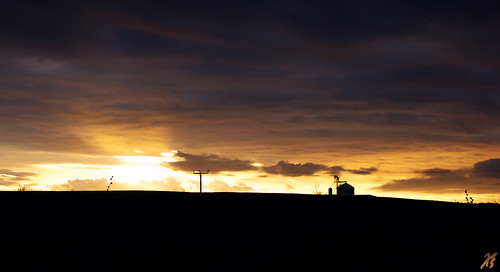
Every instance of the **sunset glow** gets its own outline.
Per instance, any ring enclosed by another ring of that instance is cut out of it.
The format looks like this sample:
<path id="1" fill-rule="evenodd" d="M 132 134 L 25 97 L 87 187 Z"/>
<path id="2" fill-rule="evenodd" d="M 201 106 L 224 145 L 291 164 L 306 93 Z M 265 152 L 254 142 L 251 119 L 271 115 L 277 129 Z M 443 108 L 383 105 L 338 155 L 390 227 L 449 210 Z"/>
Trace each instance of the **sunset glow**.
<path id="1" fill-rule="evenodd" d="M 105 190 L 112 175 L 114 182 L 110 190 L 153 190 L 198 192 L 199 178 L 192 170 L 211 170 L 203 178 L 205 192 L 265 192 L 310 194 L 327 192 L 336 174 L 354 186 L 357 194 L 464 202 L 465 188 L 481 202 L 500 195 L 500 81 L 496 3 L 487 1 L 480 5 L 447 3 L 439 5 L 431 1 L 367 3 L 361 7 L 348 1 L 342 5 L 335 2 L 239 3 L 211 2 L 191 4 L 168 1 L 149 5 L 132 4 L 125 1 L 66 3 L 20 3 L 8 3 L 0 12 L 2 23 L 0 49 L 0 190 L 17 190 L 23 185 L 35 190 Z"/>

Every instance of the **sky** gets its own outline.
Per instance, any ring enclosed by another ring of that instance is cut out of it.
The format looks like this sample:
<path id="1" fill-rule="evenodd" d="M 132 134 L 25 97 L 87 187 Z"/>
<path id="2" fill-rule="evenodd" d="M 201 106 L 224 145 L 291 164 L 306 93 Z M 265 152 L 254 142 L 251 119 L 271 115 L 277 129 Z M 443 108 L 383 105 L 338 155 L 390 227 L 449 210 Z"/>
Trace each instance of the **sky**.
<path id="1" fill-rule="evenodd" d="M 203 179 L 203 190 L 209 192 L 326 193 L 336 175 L 356 187 L 356 194 L 464 202 L 465 189 L 480 202 L 500 196 L 500 60 L 498 26 L 500 5 L 498 1 L 314 1 L 16 1 L 2 1 L 0 14 L 0 190 L 15 190 L 23 186 L 36 190 L 105 190 L 110 182 L 112 190 L 160 190 L 197 192 L 200 179 L 191 170 L 211 170 Z"/>

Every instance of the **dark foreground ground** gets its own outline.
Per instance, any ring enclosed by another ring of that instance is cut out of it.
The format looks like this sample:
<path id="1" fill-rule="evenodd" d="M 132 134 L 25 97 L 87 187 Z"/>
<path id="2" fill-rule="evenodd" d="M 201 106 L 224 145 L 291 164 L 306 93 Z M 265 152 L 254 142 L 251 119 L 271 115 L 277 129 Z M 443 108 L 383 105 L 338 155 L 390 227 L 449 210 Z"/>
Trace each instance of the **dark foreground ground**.
<path id="1" fill-rule="evenodd" d="M 486 204 L 465 204 L 360 196 L 349 197 L 281 194 L 210 193 L 206 194 L 128 191 L 124 192 L 0 192 L 2 226 L 0 260 L 2 271 L 403 271 L 500 271 L 500 256 L 481 269 L 486 254 L 500 251 L 500 205 Z"/>

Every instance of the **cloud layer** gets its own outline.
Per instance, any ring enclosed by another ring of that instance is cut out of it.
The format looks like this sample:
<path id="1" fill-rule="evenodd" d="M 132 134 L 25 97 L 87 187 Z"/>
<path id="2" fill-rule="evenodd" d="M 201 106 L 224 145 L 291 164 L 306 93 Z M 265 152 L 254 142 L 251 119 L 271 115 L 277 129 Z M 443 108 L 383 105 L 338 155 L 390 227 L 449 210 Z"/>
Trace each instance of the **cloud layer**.
<path id="1" fill-rule="evenodd" d="M 33 2 L 18 1 L 5 4 L 0 15 L 2 22 L 0 81 L 2 121 L 0 143 L 22 144 L 30 149 L 104 153 L 108 142 L 95 137 L 96 132 L 124 145 L 137 145 L 140 140 L 159 141 L 166 130 L 177 148 L 202 148 L 206 143 L 221 148 L 229 146 L 290 146 L 325 139 L 337 142 L 349 141 L 359 145 L 370 141 L 372 147 L 396 148 L 408 144 L 453 144 L 464 142 L 498 144 L 499 126 L 498 63 L 496 26 L 499 19 L 491 13 L 499 7 L 495 1 L 482 1 L 481 5 L 459 2 L 437 4 L 432 1 L 399 4 L 392 1 L 366 2 L 359 6 L 346 1 L 326 4 L 322 1 L 289 1 L 285 6 L 274 3 L 234 3 L 218 2 L 186 4 L 172 2 L 138 5 L 122 1 L 107 1 L 105 6 L 93 1 L 71 4 L 56 1 L 42 4 Z"/>
<path id="2" fill-rule="evenodd" d="M 349 172 L 360 175 L 368 175 L 378 170 L 374 167 L 366 168 L 362 167 L 358 169 L 346 169 L 341 166 L 330 166 L 310 162 L 302 163 L 292 163 L 282 160 L 273 165 L 258 167 L 256 162 L 248 160 L 241 160 L 237 158 L 230 159 L 214 154 L 206 154 L 198 155 L 177 151 L 174 156 L 180 160 L 173 162 L 164 162 L 163 166 L 183 171 L 204 170 L 209 170 L 215 173 L 225 171 L 229 172 L 246 171 L 262 171 L 269 174 L 279 175 L 292 177 L 307 176 L 311 176 L 321 172 L 336 175 L 342 172 Z"/>
<path id="3" fill-rule="evenodd" d="M 151 181 L 153 182 L 143 181 L 138 184 L 130 184 L 121 182 L 113 181 L 113 183 L 110 187 L 110 190 L 151 190 L 172 191 L 181 192 L 191 190 L 190 186 L 188 185 L 189 188 L 185 188 L 180 182 L 173 178 L 169 178 L 162 181 Z M 83 179 L 69 180 L 65 183 L 57 184 L 50 186 L 50 189 L 56 191 L 85 191 L 89 190 L 104 191 L 108 188 L 109 181 L 103 178 L 101 179 Z M 204 184 L 204 188 L 214 192 L 243 192 L 254 191 L 254 189 L 242 182 L 238 182 L 234 185 L 230 185 L 222 180 L 215 180 Z"/>
<path id="4" fill-rule="evenodd" d="M 242 182 L 239 182 L 234 185 L 229 185 L 223 181 L 218 180 L 214 180 L 207 185 L 205 187 L 212 191 L 217 192 L 244 192 L 253 191 L 255 190 L 251 187 L 247 185 Z"/>
<path id="5" fill-rule="evenodd" d="M 395 180 L 377 187 L 375 189 L 383 191 L 409 191 L 442 194 L 455 194 L 458 192 L 463 192 L 466 188 L 470 192 L 482 194 L 493 194 L 500 191 L 500 159 L 496 158 L 487 160 L 476 163 L 473 167 L 464 169 L 450 169 L 434 168 L 421 171 L 422 175 L 418 177 L 406 179 Z"/>
<path id="6" fill-rule="evenodd" d="M 285 176 L 311 176 L 317 173 L 322 172 L 327 173 L 331 175 L 340 175 L 341 172 L 348 172 L 359 175 L 368 175 L 379 170 L 375 167 L 366 168 L 361 166 L 359 169 L 346 169 L 341 166 L 329 166 L 321 164 L 310 163 L 298 163 L 296 164 L 285 161 L 280 161 L 274 165 L 263 167 L 263 171 L 270 174 L 277 174 Z"/>
<path id="7" fill-rule="evenodd" d="M 238 158 L 230 159 L 226 158 L 213 154 L 195 155 L 181 152 L 180 150 L 175 153 L 176 158 L 182 159 L 178 161 L 165 163 L 164 165 L 168 167 L 172 167 L 174 169 L 183 171 L 202 170 L 209 170 L 216 173 L 223 171 L 245 171 L 256 170 L 258 167 L 253 166 L 251 161 L 236 159 Z"/>
<path id="8" fill-rule="evenodd" d="M 145 181 L 140 182 L 140 184 L 130 184 L 117 181 L 113 181 L 112 185 L 110 186 L 110 190 L 150 190 L 173 191 L 185 191 L 185 189 L 181 183 L 172 178 L 161 181 L 153 181 L 149 182 Z M 69 180 L 65 183 L 62 183 L 49 186 L 51 190 L 58 191 L 85 191 L 87 190 L 104 191 L 108 188 L 109 181 L 103 178 L 101 179 L 81 179 Z"/>
<path id="9" fill-rule="evenodd" d="M 325 171 L 329 168 L 325 165 L 318 164 L 312 163 L 301 163 L 295 164 L 284 161 L 280 161 L 275 165 L 262 168 L 267 173 L 275 174 L 279 174 L 285 176 L 309 176 L 314 174 L 320 171 Z"/>
<path id="10" fill-rule="evenodd" d="M 38 174 L 29 172 L 19 172 L 13 171 L 9 169 L 0 169 L 0 186 L 13 186 L 21 183 L 22 182 L 31 181 L 34 177 L 38 176 Z"/>
<path id="11" fill-rule="evenodd" d="M 264 172 L 289 172 L 283 176 L 315 175 L 322 172 L 348 172 L 359 175 L 376 173 L 379 167 L 373 161 L 382 158 L 413 156 L 424 162 L 427 155 L 418 152 L 452 153 L 465 158 L 478 153 L 472 160 L 478 161 L 493 157 L 500 143 L 500 80 L 497 26 L 500 22 L 498 1 L 416 1 L 411 3 L 385 0 L 373 2 L 294 0 L 284 2 L 256 1 L 246 3 L 239 1 L 96 1 L 92 0 L 80 2 L 54 1 L 43 2 L 19 0 L 3 4 L 0 15 L 0 144 L 16 151 L 21 158 L 30 153 L 39 152 L 100 157 L 128 155 L 138 149 L 152 155 L 171 150 L 189 150 L 197 155 L 178 153 L 179 161 L 165 165 L 173 169 L 183 171 L 206 168 L 215 171 L 261 171 L 252 161 L 265 163 Z M 16 169 L 22 167 L 5 157 L 0 157 L 0 168 Z M 15 177 L 3 174 L 1 183 L 13 185 Z M 494 172 L 484 172 L 484 178 L 496 179 Z M 349 169 L 331 165 L 356 165 Z M 413 161 L 401 167 L 411 168 Z M 491 166 L 479 163 L 478 168 Z"/>

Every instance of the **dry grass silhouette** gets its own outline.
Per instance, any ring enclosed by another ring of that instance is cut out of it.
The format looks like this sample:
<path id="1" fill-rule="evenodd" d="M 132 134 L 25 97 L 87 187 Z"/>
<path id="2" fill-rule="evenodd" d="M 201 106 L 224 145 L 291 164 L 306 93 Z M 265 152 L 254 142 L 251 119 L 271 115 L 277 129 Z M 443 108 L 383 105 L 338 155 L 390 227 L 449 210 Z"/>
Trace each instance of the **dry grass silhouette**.
<path id="1" fill-rule="evenodd" d="M 465 191 L 465 195 L 466 203 L 470 204 L 474 204 L 474 198 L 469 196 L 467 188 Z"/>
<path id="2" fill-rule="evenodd" d="M 30 185 L 23 185 L 19 184 L 17 191 L 33 191 L 33 190 Z"/>
<path id="3" fill-rule="evenodd" d="M 107 191 L 109 191 L 109 189 L 113 182 L 112 183 L 113 179 L 113 176 L 111 176 L 110 181 L 109 185 L 108 183 Z"/>
<path id="4" fill-rule="evenodd" d="M 313 194 L 320 195 L 325 194 L 325 192 L 321 189 L 319 184 L 317 184 L 314 186 L 313 193 Z"/>

